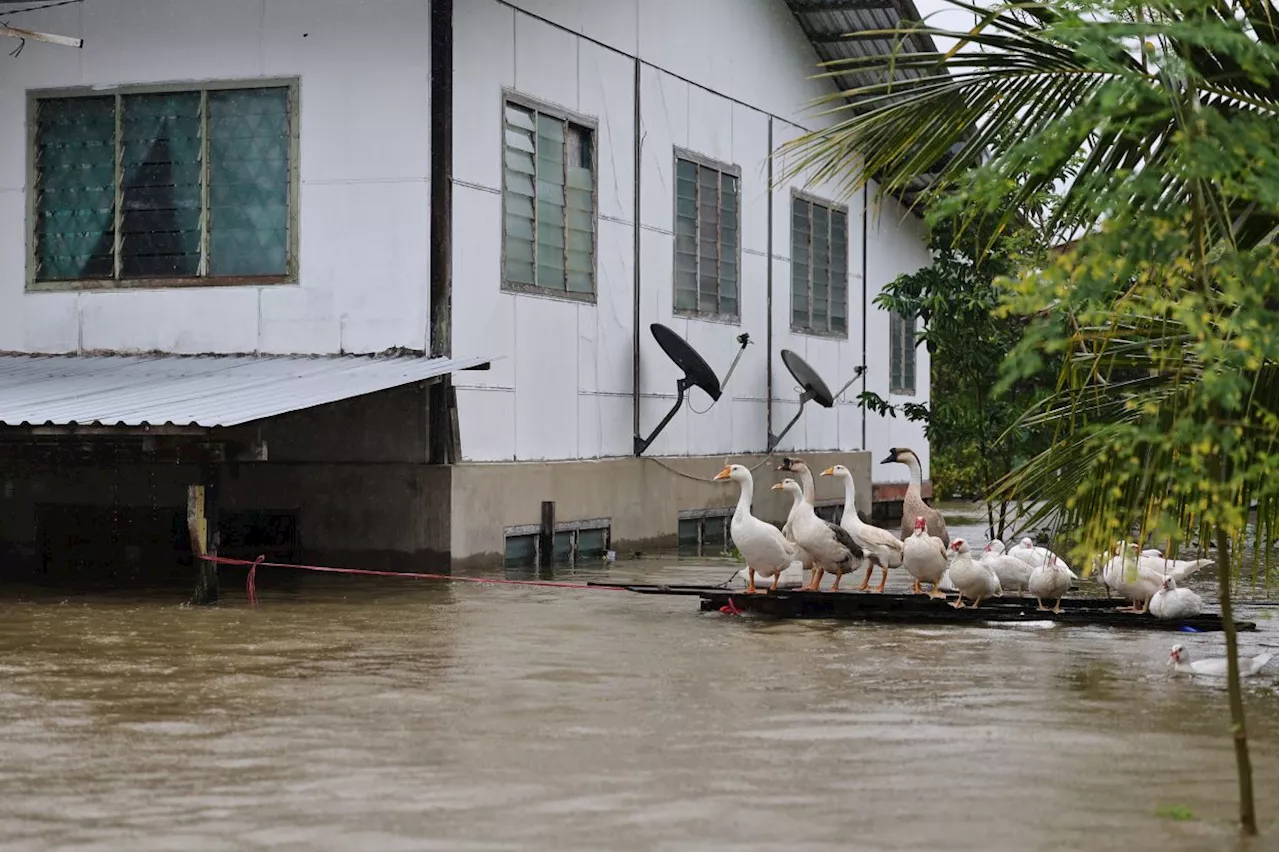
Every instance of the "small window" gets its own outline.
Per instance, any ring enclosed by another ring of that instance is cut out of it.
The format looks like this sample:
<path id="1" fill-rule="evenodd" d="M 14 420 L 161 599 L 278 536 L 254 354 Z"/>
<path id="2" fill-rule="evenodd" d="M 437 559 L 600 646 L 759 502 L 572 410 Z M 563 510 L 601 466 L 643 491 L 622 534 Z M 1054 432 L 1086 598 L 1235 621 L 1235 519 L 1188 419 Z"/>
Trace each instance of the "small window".
<path id="1" fill-rule="evenodd" d="M 40 98 L 33 102 L 34 169 L 32 282 L 73 282 L 84 287 L 116 286 L 121 282 L 162 282 L 170 287 L 245 280 L 260 284 L 286 280 L 293 270 L 296 235 L 292 217 L 294 153 L 293 90 L 291 85 Z"/>
<path id="2" fill-rule="evenodd" d="M 554 531 L 552 560 L 553 564 L 568 564 L 577 565 L 605 559 L 609 551 L 610 537 L 609 519 L 590 519 L 588 520 L 557 523 Z M 531 567 L 538 565 L 540 553 L 540 531 L 537 524 L 511 527 L 504 530 L 506 567 Z"/>
<path id="3" fill-rule="evenodd" d="M 590 300 L 595 294 L 595 175 L 594 129 L 554 111 L 509 99 L 505 103 L 503 193 L 504 217 L 504 286 L 508 289 L 537 291 Z"/>
<path id="4" fill-rule="evenodd" d="M 737 319 L 739 315 L 739 237 L 740 227 L 739 204 L 739 170 L 733 166 L 711 163 L 686 152 L 677 152 L 675 163 L 675 257 L 674 265 L 675 311 L 679 314 Z"/>
<path id="5" fill-rule="evenodd" d="M 792 284 L 792 329 L 801 332 L 847 336 L 849 226 L 847 209 L 796 194 L 792 200 L 791 256 Z"/>
<path id="6" fill-rule="evenodd" d="M 720 556 L 732 550 L 733 546 L 730 525 L 733 508 L 713 508 L 700 510 L 688 510 L 680 512 L 678 520 L 677 546 L 679 554 L 693 556 Z"/>
<path id="7" fill-rule="evenodd" d="M 890 313 L 890 392 L 895 394 L 914 395 L 916 391 L 916 346 L 914 318 L 905 317 L 895 312 Z"/>
<path id="8" fill-rule="evenodd" d="M 504 563 L 508 567 L 532 566 L 537 564 L 537 560 L 539 536 L 535 534 L 518 534 L 505 536 L 505 556 Z"/>

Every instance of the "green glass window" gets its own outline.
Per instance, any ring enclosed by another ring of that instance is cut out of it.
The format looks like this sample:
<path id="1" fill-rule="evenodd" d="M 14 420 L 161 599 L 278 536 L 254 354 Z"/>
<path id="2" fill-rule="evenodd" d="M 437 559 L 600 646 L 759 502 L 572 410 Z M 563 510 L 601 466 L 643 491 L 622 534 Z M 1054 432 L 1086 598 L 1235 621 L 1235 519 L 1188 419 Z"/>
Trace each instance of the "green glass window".
<path id="1" fill-rule="evenodd" d="M 841 335 L 847 334 L 848 281 L 848 216 L 844 209 L 797 196 L 793 198 L 791 239 L 792 255 L 792 328 L 796 331 Z"/>
<path id="2" fill-rule="evenodd" d="M 580 529 L 577 534 L 576 559 L 582 561 L 603 559 L 608 549 L 608 529 L 604 528 Z"/>
<path id="3" fill-rule="evenodd" d="M 287 276 L 290 264 L 291 130 L 291 90 L 288 86 L 37 99 L 35 106 L 35 281 L 198 279 Z"/>
<path id="4" fill-rule="evenodd" d="M 728 167 L 718 167 L 677 154 L 675 165 L 675 310 L 682 313 L 737 317 L 739 312 L 739 176 Z"/>
<path id="5" fill-rule="evenodd" d="M 505 105 L 503 193 L 504 203 L 504 279 L 507 285 L 589 296 L 595 292 L 595 192 L 594 133 L 589 127 L 510 101 Z"/>
<path id="6" fill-rule="evenodd" d="M 914 395 L 916 390 L 916 347 L 915 322 L 913 317 L 907 317 L 891 311 L 890 318 L 890 391 L 895 394 Z"/>

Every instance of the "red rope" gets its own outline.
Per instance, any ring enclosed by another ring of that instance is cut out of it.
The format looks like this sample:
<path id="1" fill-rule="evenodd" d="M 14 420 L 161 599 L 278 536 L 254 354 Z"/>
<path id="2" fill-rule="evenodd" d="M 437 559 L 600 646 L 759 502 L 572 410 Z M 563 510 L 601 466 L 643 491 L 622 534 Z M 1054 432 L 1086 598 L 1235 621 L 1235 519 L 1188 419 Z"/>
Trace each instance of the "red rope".
<path id="1" fill-rule="evenodd" d="M 626 588 L 611 586 L 592 586 L 584 584 L 550 581 L 516 580 L 496 578 L 463 577 L 445 574 L 387 571 L 286 563 L 265 562 L 263 556 L 249 560 L 203 555 L 197 555 L 198 559 L 218 564 L 232 566 L 250 566 L 246 583 L 246 594 L 250 602 L 256 602 L 256 571 L 258 567 L 287 568 L 317 572 L 434 580 L 453 582 L 466 582 L 501 585 L 535 586 L 597 591 L 626 591 Z"/>

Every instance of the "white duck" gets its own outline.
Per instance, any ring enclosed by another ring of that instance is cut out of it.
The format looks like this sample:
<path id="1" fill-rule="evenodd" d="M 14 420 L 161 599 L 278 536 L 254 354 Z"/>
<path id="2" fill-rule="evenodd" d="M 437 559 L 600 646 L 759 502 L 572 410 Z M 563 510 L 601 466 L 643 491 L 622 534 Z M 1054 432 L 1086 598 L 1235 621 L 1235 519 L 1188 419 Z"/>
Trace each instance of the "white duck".
<path id="1" fill-rule="evenodd" d="M 1047 562 L 1036 567 L 1032 570 L 1028 583 L 1029 591 L 1037 599 L 1037 610 L 1061 613 L 1061 599 L 1070 588 L 1075 575 L 1065 565 L 1061 564 L 1055 555 L 1051 555 Z M 1043 604 L 1044 599 L 1053 599 L 1055 603 L 1051 610 Z"/>
<path id="2" fill-rule="evenodd" d="M 718 480 L 731 479 L 740 486 L 740 496 L 730 523 L 730 530 L 733 542 L 747 563 L 747 594 L 756 593 L 755 575 L 774 578 L 772 588 L 776 590 L 780 574 L 798 558 L 799 554 L 797 546 L 786 539 L 779 529 L 751 514 L 754 484 L 750 471 L 742 465 L 732 464 L 724 467 L 713 479 Z"/>
<path id="3" fill-rule="evenodd" d="M 1118 607 L 1116 611 L 1142 613 L 1146 612 L 1148 604 L 1164 578 L 1160 573 L 1149 567 L 1143 565 L 1132 551 L 1127 553 L 1123 551 L 1117 554 L 1102 568 L 1102 583 L 1130 602 L 1129 607 Z"/>
<path id="4" fill-rule="evenodd" d="M 1163 575 L 1171 577 L 1178 582 L 1182 582 L 1203 568 L 1215 565 L 1215 560 L 1208 558 L 1190 560 L 1168 559 L 1161 557 L 1149 557 L 1143 552 L 1139 557 L 1140 561 Z"/>
<path id="5" fill-rule="evenodd" d="M 1006 591 L 1016 591 L 1021 598 L 1029 587 L 1029 579 L 1033 569 L 1032 565 L 1027 561 L 1005 553 L 1005 544 L 997 538 L 986 545 L 980 560 L 991 567 L 1000 579 L 1002 589 Z"/>
<path id="6" fill-rule="evenodd" d="M 1068 563 L 1061 557 L 1044 547 L 1035 545 L 1030 537 L 1023 537 L 1018 544 L 1008 550 L 1008 554 L 1028 562 L 1033 568 L 1047 563 L 1050 556 L 1056 557 L 1061 566 L 1072 572 L 1073 577 L 1077 576 Z"/>
<path id="7" fill-rule="evenodd" d="M 1204 564 L 1211 564 L 1211 560 L 1194 560 L 1188 561 L 1143 559 L 1136 544 L 1117 541 L 1113 549 L 1115 554 L 1103 568 L 1101 581 L 1130 602 L 1130 606 L 1117 609 L 1124 612 L 1145 613 L 1152 598 L 1159 589 L 1166 576 L 1173 577 L 1176 581 L 1192 574 Z M 1166 575 L 1157 566 L 1169 565 L 1175 570 Z"/>
<path id="8" fill-rule="evenodd" d="M 793 504 L 787 520 L 797 545 L 809 556 L 814 566 L 814 576 L 809 588 L 816 590 L 819 586 L 824 572 L 831 571 L 835 576 L 832 590 L 837 592 L 841 576 L 853 570 L 855 562 L 863 557 L 862 549 L 841 526 L 825 521 L 817 516 L 812 505 L 805 499 L 802 487 L 793 478 L 787 478 L 773 486 L 771 490 L 784 490 L 792 496 Z"/>
<path id="9" fill-rule="evenodd" d="M 1177 587 L 1177 582 L 1173 576 L 1166 576 L 1163 580 L 1161 586 L 1152 597 L 1148 605 L 1149 612 L 1157 619 L 1176 620 L 1194 617 L 1202 612 L 1203 602 L 1199 595 L 1190 589 Z"/>
<path id="10" fill-rule="evenodd" d="M 1172 576 L 1177 582 L 1182 582 L 1203 568 L 1214 565 L 1214 560 L 1207 558 L 1187 560 L 1165 558 L 1160 551 L 1152 549 L 1139 550 L 1138 543 L 1116 541 L 1112 554 L 1119 553 L 1122 549 L 1126 551 L 1129 559 L 1136 559 L 1139 564 L 1165 576 Z"/>
<path id="11" fill-rule="evenodd" d="M 1228 672 L 1228 660 L 1224 657 L 1193 660 L 1189 652 L 1180 644 L 1175 644 L 1171 650 L 1168 664 L 1173 666 L 1176 672 L 1217 677 L 1225 677 Z M 1272 653 L 1264 652 L 1249 659 L 1240 660 L 1239 672 L 1241 676 L 1246 677 L 1259 674 L 1272 657 Z"/>
<path id="12" fill-rule="evenodd" d="M 955 554 L 947 573 L 951 581 L 955 586 L 960 597 L 951 605 L 956 608 L 964 608 L 963 598 L 968 597 L 974 601 L 971 608 L 978 608 L 982 600 L 989 597 L 1001 597 L 1003 593 L 998 576 L 991 567 L 973 559 L 967 542 L 962 538 L 955 538 L 951 544 L 951 549 Z"/>
<path id="13" fill-rule="evenodd" d="M 887 530 L 863 522 L 856 509 L 856 488 L 852 474 L 844 465 L 837 464 L 823 471 L 820 476 L 832 476 L 843 481 L 845 499 L 841 525 L 863 551 L 866 570 L 859 590 L 866 590 L 874 566 L 879 565 L 882 571 L 880 583 L 874 592 L 883 593 L 889 568 L 901 566 L 903 562 L 904 542 Z M 920 588 L 917 580 L 913 591 L 919 592 Z"/>
<path id="14" fill-rule="evenodd" d="M 946 548 L 941 539 L 926 532 L 926 519 L 921 516 L 915 519 L 913 534 L 903 542 L 903 567 L 915 578 L 914 593 L 920 593 L 922 582 L 930 583 L 932 587 L 928 593 L 928 597 L 945 599 L 946 595 L 939 589 L 948 567 Z"/>

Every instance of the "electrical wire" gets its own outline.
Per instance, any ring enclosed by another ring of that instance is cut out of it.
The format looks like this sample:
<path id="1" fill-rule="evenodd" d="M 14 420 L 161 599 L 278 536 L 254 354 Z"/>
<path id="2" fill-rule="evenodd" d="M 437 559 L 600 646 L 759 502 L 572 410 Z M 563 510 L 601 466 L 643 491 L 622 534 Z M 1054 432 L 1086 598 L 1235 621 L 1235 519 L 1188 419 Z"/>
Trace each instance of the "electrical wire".
<path id="1" fill-rule="evenodd" d="M 687 473 L 671 466 L 667 464 L 657 457 L 645 456 L 645 458 L 657 464 L 672 473 L 681 477 L 695 481 L 707 483 L 711 483 L 717 481 L 713 478 L 703 477 Z M 747 470 L 753 473 L 775 456 L 777 452 L 776 448 L 767 452 L 765 456 L 757 463 Z"/>
<path id="2" fill-rule="evenodd" d="M 11 10 L 6 10 L 2 12 L 2 16 L 6 18 L 10 16 L 20 14 L 48 9 L 83 2 L 83 0 L 56 0 L 56 2 L 51 2 L 40 5 Z"/>

